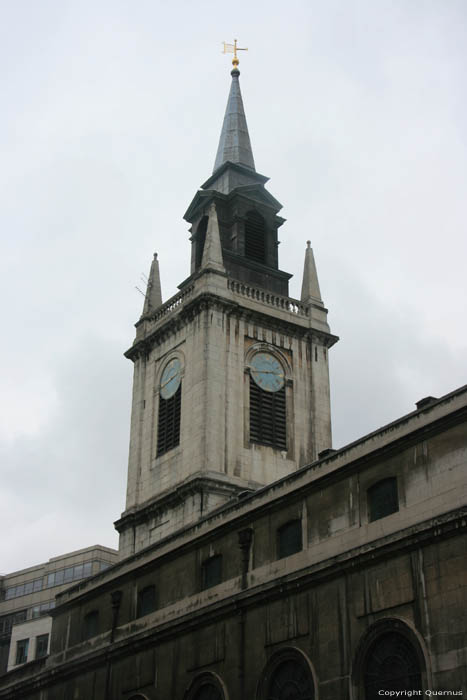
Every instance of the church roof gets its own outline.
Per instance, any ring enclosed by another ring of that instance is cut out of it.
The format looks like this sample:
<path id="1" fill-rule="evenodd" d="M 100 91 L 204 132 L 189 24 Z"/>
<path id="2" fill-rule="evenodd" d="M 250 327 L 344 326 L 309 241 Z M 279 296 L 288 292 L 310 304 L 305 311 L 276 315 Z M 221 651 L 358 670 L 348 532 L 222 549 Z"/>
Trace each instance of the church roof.
<path id="1" fill-rule="evenodd" d="M 213 172 L 215 171 L 228 161 L 242 165 L 255 171 L 255 165 L 247 125 L 240 88 L 239 79 L 240 72 L 236 69 L 231 71 L 232 81 L 215 162 Z"/>

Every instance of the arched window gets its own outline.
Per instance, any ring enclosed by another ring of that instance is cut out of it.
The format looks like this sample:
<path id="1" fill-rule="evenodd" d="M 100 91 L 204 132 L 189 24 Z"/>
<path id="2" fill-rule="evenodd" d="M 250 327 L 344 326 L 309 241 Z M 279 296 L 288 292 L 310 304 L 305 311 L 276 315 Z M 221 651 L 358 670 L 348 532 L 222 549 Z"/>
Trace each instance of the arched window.
<path id="1" fill-rule="evenodd" d="M 297 519 L 289 522 L 280 527 L 277 532 L 277 544 L 278 558 L 282 558 L 293 554 L 302 550 L 302 525 L 301 520 Z"/>
<path id="2" fill-rule="evenodd" d="M 196 676 L 184 696 L 184 700 L 228 700 L 224 685 L 221 680 L 216 674 L 210 672 L 206 672 Z"/>
<path id="3" fill-rule="evenodd" d="M 258 688 L 258 700 L 315 700 L 315 685 L 310 665 L 304 654 L 295 649 L 291 648 L 279 651 L 270 659 L 262 675 Z"/>
<path id="4" fill-rule="evenodd" d="M 147 586 L 138 592 L 137 605 L 137 617 L 141 617 L 146 615 L 152 612 L 156 609 L 156 591 L 154 585 L 149 585 L 151 586 Z"/>
<path id="5" fill-rule="evenodd" d="M 219 584 L 222 580 L 222 555 L 215 555 L 204 561 L 202 565 L 202 586 L 203 590 Z"/>
<path id="6" fill-rule="evenodd" d="M 93 610 L 85 615 L 83 623 L 83 640 L 89 639 L 97 635 L 99 631 L 99 613 L 97 610 Z"/>
<path id="7" fill-rule="evenodd" d="M 286 408 L 285 377 L 283 367 L 273 354 L 266 352 L 259 352 L 254 355 L 251 361 L 250 372 L 250 441 L 274 447 L 281 450 L 287 450 Z"/>
<path id="8" fill-rule="evenodd" d="M 182 367 L 179 359 L 176 357 L 170 360 L 166 365 L 162 373 L 159 390 L 159 405 L 158 422 L 157 445 L 157 458 L 172 449 L 178 445 L 180 440 L 181 398 L 181 381 Z"/>
<path id="9" fill-rule="evenodd" d="M 399 510 L 398 498 L 397 481 L 396 477 L 389 477 L 378 482 L 368 489 L 367 495 L 368 497 L 368 513 L 370 522 L 387 516 Z"/>
<path id="10" fill-rule="evenodd" d="M 214 685 L 210 683 L 204 683 L 199 689 L 193 697 L 193 700 L 223 700 L 223 696 L 220 689 Z"/>
<path id="11" fill-rule="evenodd" d="M 195 269 L 197 269 L 201 266 L 204 249 L 205 242 L 208 223 L 208 216 L 204 216 L 198 225 L 195 237 Z"/>
<path id="12" fill-rule="evenodd" d="M 376 638 L 369 648 L 365 657 L 363 679 L 365 691 L 365 700 L 379 700 L 382 691 L 422 690 L 421 671 L 418 655 L 414 647 L 406 636 L 392 630 Z"/>
<path id="13" fill-rule="evenodd" d="M 255 211 L 247 213 L 245 224 L 245 257 L 264 264 L 266 263 L 266 231 L 265 222 L 262 216 Z"/>

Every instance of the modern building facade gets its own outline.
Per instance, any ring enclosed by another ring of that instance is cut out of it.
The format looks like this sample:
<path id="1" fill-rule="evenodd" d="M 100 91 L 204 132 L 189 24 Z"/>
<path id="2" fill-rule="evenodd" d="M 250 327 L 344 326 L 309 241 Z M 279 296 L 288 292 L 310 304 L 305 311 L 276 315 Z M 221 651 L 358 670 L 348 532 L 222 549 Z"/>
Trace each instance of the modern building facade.
<path id="1" fill-rule="evenodd" d="M 50 612 L 55 606 L 55 596 L 74 583 L 101 571 L 116 562 L 117 554 L 115 550 L 98 545 L 78 550 L 56 557 L 51 558 L 48 562 L 15 572 L 0 577 L 0 674 L 10 670 L 15 666 L 48 654 L 49 640 L 47 638 L 46 653 L 43 653 L 44 641 L 37 642 L 37 636 L 49 635 L 51 624 Z"/>
<path id="2" fill-rule="evenodd" d="M 184 217 L 191 225 L 192 260 L 190 274 L 173 298 L 162 304 L 157 257 L 153 260 L 144 307 L 133 344 L 126 354 L 135 365 L 126 509 L 115 525 L 120 534 L 119 562 L 59 594 L 54 611 L 49 654 L 6 675 L 0 683 L 0 699 L 67 700 L 375 700 L 385 693 L 445 690 L 458 695 L 467 689 L 467 479 L 467 386 L 438 399 L 424 398 L 413 412 L 337 451 L 332 449 L 329 392 L 328 351 L 338 338 L 330 333 L 310 244 L 306 248 L 301 300 L 288 297 L 288 274 L 279 269 L 277 231 L 284 222 L 279 216 L 280 205 L 265 189 L 266 178 L 256 172 L 240 91 L 236 64 L 213 174 L 196 194 Z"/>

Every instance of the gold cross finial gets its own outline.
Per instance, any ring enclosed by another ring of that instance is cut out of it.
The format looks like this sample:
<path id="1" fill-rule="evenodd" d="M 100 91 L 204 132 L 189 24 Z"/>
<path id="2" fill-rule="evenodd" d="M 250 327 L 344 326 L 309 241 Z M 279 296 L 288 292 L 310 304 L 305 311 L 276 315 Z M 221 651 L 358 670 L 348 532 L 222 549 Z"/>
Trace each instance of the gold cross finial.
<path id="1" fill-rule="evenodd" d="M 234 67 L 234 71 L 238 69 L 239 60 L 237 56 L 237 51 L 243 50 L 247 51 L 247 48 L 241 48 L 237 46 L 237 39 L 235 39 L 233 44 L 226 43 L 224 40 L 223 45 L 223 53 L 233 53 L 235 57 L 231 60 Z"/>

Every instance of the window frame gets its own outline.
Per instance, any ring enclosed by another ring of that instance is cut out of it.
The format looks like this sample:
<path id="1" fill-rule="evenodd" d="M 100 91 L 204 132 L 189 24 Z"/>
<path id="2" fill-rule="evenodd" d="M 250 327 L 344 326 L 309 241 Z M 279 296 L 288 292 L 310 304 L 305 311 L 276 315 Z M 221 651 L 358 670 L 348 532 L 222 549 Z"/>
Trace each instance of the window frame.
<path id="1" fill-rule="evenodd" d="M 136 618 L 140 618 L 150 614 L 157 609 L 156 598 L 156 588 L 154 584 L 148 584 L 142 588 L 137 591 L 136 610 Z M 150 603 L 148 609 L 148 602 L 144 600 L 144 596 L 148 594 L 150 590 L 152 594 L 152 603 Z"/>
<path id="2" fill-rule="evenodd" d="M 366 493 L 367 508 L 368 522 L 370 523 L 378 521 L 395 513 L 399 512 L 399 508 L 400 502 L 398 481 L 396 476 L 387 476 L 380 479 L 367 488 Z M 387 510 L 381 509 L 381 505 L 380 501 L 383 496 L 378 491 L 390 486 L 392 490 L 388 495 L 390 496 Z"/>
<path id="3" fill-rule="evenodd" d="M 223 557 L 221 553 L 216 553 L 207 558 L 202 562 L 201 569 L 201 590 L 207 590 L 223 582 Z M 218 563 L 219 567 L 218 571 L 214 570 L 216 574 L 216 577 L 214 581 L 209 582 L 209 567 Z"/>
<path id="4" fill-rule="evenodd" d="M 282 559 L 286 557 L 291 556 L 303 550 L 303 533 L 302 518 L 291 518 L 276 529 L 276 545 L 277 559 Z M 285 542 L 281 538 L 286 531 L 287 528 L 291 528 L 291 526 L 296 526 L 299 536 L 300 546 L 296 549 L 285 551 Z"/>
<path id="5" fill-rule="evenodd" d="M 20 665 L 27 663 L 28 659 L 29 649 L 29 638 L 18 640 L 16 642 L 15 666 Z"/>
<path id="6" fill-rule="evenodd" d="M 35 660 L 46 657 L 48 655 L 49 633 L 44 633 L 46 634 L 36 635 L 35 654 Z M 40 646 L 45 640 L 45 651 L 39 654 Z"/>

